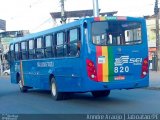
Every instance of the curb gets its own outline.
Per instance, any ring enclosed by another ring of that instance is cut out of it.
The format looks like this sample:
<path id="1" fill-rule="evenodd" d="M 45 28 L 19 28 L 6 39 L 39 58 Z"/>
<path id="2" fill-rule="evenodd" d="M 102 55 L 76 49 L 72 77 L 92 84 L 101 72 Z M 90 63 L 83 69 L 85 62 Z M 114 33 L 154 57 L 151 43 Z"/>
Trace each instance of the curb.
<path id="1" fill-rule="evenodd" d="M 145 88 L 143 89 L 154 90 L 160 90 L 160 87 L 152 87 L 154 86 Z"/>

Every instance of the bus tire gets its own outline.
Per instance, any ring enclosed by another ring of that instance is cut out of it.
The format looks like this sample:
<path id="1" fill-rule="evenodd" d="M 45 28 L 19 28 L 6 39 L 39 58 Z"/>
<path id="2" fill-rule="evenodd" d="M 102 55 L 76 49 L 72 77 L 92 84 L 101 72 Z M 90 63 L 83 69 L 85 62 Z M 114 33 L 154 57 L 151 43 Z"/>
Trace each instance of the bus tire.
<path id="1" fill-rule="evenodd" d="M 20 77 L 18 77 L 18 82 L 20 90 L 20 91 L 24 93 L 25 92 L 27 92 L 28 88 L 27 90 L 27 86 L 26 88 L 22 83 L 22 79 L 21 81 Z"/>
<path id="2" fill-rule="evenodd" d="M 91 92 L 94 98 L 95 96 L 96 98 L 99 97 L 105 97 L 109 96 L 110 92 L 110 90 L 107 90 L 103 91 L 93 91 Z"/>
<path id="3" fill-rule="evenodd" d="M 58 91 L 55 79 L 53 76 L 51 79 L 51 93 L 54 100 L 62 100 L 63 98 L 63 93 L 62 92 L 58 92 Z"/>

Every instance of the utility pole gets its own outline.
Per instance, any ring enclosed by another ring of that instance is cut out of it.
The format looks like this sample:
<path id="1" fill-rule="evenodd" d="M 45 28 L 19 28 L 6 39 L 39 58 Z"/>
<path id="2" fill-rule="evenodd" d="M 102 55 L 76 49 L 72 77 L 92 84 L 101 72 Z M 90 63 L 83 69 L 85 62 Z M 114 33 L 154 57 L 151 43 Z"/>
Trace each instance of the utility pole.
<path id="1" fill-rule="evenodd" d="M 158 4 L 158 0 L 155 0 L 155 3 L 154 12 L 156 19 L 155 17 L 156 21 L 155 19 L 156 25 L 156 60 L 157 58 L 156 63 L 156 71 L 160 70 L 160 47 L 159 42 L 160 44 L 159 39 L 159 11 Z"/>
<path id="2" fill-rule="evenodd" d="M 66 23 L 65 13 L 64 6 L 64 0 L 60 0 L 61 6 L 61 23 L 64 24 Z"/>
<path id="3" fill-rule="evenodd" d="M 93 0 L 93 13 L 94 17 L 99 17 L 99 9 L 98 0 Z"/>

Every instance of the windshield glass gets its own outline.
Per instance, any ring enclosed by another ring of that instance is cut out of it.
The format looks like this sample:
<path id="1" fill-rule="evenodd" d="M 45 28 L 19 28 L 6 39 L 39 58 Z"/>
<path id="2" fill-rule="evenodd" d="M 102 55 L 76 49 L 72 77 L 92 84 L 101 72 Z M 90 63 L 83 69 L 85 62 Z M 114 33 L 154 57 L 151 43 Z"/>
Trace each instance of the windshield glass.
<path id="1" fill-rule="evenodd" d="M 141 25 L 139 22 L 135 22 L 119 21 L 108 21 L 104 22 L 96 22 L 92 23 L 92 39 L 94 44 L 99 45 L 127 45 L 140 44 L 142 42 L 142 38 Z"/>

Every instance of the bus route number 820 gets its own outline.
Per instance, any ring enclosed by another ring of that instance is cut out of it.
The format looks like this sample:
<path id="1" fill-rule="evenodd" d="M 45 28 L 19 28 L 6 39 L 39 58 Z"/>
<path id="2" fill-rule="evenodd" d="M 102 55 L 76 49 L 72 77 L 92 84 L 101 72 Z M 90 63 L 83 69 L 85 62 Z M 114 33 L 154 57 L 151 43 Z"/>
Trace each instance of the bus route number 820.
<path id="1" fill-rule="evenodd" d="M 128 73 L 129 71 L 129 67 L 127 66 L 123 66 L 125 67 L 121 66 L 119 67 L 114 67 L 114 73 Z"/>

